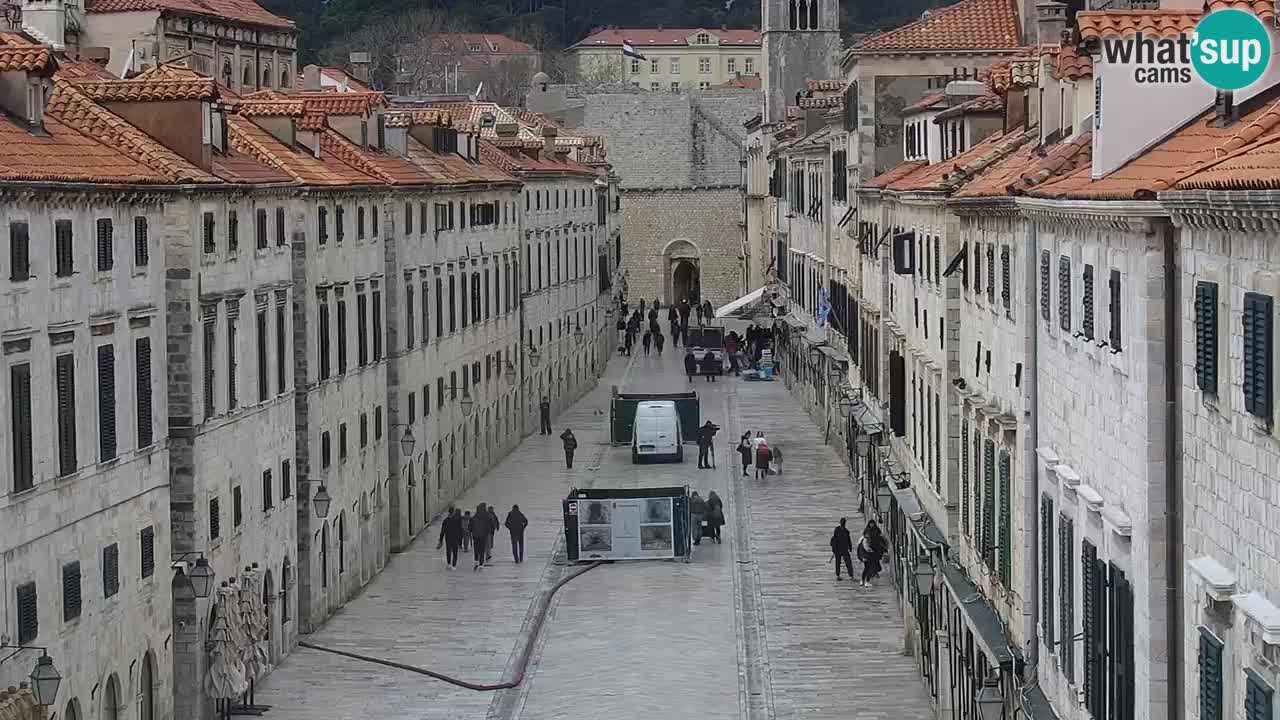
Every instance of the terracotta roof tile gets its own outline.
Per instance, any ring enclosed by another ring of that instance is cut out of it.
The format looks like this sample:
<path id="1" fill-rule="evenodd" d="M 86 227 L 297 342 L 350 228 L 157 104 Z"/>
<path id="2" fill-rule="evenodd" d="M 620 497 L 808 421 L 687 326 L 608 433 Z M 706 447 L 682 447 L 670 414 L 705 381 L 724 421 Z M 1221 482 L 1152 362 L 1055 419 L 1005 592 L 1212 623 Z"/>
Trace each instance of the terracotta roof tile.
<path id="1" fill-rule="evenodd" d="M 1087 77 L 1091 77 L 1093 73 L 1093 64 L 1092 57 L 1087 53 L 1083 52 L 1076 46 L 1066 46 L 1057 55 L 1051 66 L 1053 70 L 1052 74 L 1055 79 L 1074 81 Z"/>
<path id="2" fill-rule="evenodd" d="M 811 92 L 818 91 L 825 91 L 844 92 L 846 86 L 844 82 L 840 80 L 830 79 L 825 79 L 821 80 L 806 80 L 806 89 Z"/>
<path id="3" fill-rule="evenodd" d="M 251 99 L 245 98 L 238 103 L 239 114 L 248 117 L 303 117 L 305 105 L 303 101 L 296 99 Z"/>
<path id="4" fill-rule="evenodd" d="M 487 141 L 481 144 L 481 157 L 484 162 L 491 163 L 508 172 L 515 173 L 538 172 L 567 172 L 594 175 L 594 170 L 587 166 L 565 156 L 548 156 L 545 152 L 531 149 L 523 150 L 512 148 L 500 148 Z"/>
<path id="5" fill-rule="evenodd" d="M 325 114 L 318 112 L 305 112 L 298 124 L 299 129 L 314 131 L 319 131 L 327 128 L 327 119 Z"/>
<path id="6" fill-rule="evenodd" d="M 807 109 L 834 108 L 843 106 L 843 98 L 839 96 L 830 96 L 826 97 L 821 97 L 799 98 L 799 107 Z"/>
<path id="7" fill-rule="evenodd" d="M 335 130 L 327 130 L 321 136 L 321 155 L 332 155 L 364 174 L 372 176 L 382 182 L 394 185 L 409 185 L 430 183 L 431 177 L 413 164 L 391 153 L 361 147 L 351 142 Z"/>
<path id="8" fill-rule="evenodd" d="M 0 32 L 0 72 L 20 71 L 25 72 L 36 72 L 45 70 L 55 66 L 52 54 L 48 48 L 32 43 L 25 38 L 14 33 Z"/>
<path id="9" fill-rule="evenodd" d="M 51 115 L 70 127 L 128 155 L 174 182 L 214 182 L 216 178 L 192 164 L 119 117 L 103 108 L 79 90 L 76 85 L 64 79 L 55 79 L 53 92 L 46 110 L 47 115 Z"/>
<path id="10" fill-rule="evenodd" d="M 357 170 L 336 157 L 318 159 L 307 149 L 286 146 L 269 133 L 248 119 L 233 115 L 228 118 L 230 143 L 232 148 L 276 169 L 288 175 L 296 181 L 309 185 L 368 185 L 377 184 L 378 180 Z"/>
<path id="11" fill-rule="evenodd" d="M 1238 9 L 1252 12 L 1265 22 L 1273 21 L 1276 15 L 1275 0 L 1214 0 L 1208 3 L 1209 12 L 1225 9 Z"/>
<path id="12" fill-rule="evenodd" d="M 739 29 L 722 30 L 718 29 L 676 28 L 652 29 L 623 29 L 614 28 L 597 31 L 578 42 L 573 48 L 620 46 L 625 42 L 629 42 L 642 53 L 644 46 L 688 46 L 688 38 L 700 32 L 706 32 L 719 40 L 721 46 L 757 46 L 761 44 L 761 33 L 755 30 Z"/>
<path id="13" fill-rule="evenodd" d="M 58 70 L 55 76 L 72 80 L 118 80 L 119 78 L 109 71 L 106 67 L 91 61 L 59 59 L 58 64 Z"/>
<path id="14" fill-rule="evenodd" d="M 887 189 L 897 191 L 925 191 L 946 192 L 955 191 L 1038 136 L 1038 128 L 1033 128 L 1025 131 L 1017 130 L 1002 134 L 997 133 L 983 140 L 968 150 L 946 161 L 933 164 L 920 173 L 916 173 L 890 184 Z"/>
<path id="15" fill-rule="evenodd" d="M 1162 10 L 1106 10 L 1080 12 L 1076 16 L 1082 42 L 1103 37 L 1121 37 L 1133 35 L 1140 32 L 1148 36 L 1162 36 L 1173 35 L 1192 30 L 1201 18 L 1201 13 L 1174 12 Z"/>
<path id="16" fill-rule="evenodd" d="M 1005 109 L 1004 99 L 998 95 L 989 94 L 977 97 L 946 109 L 934 116 L 933 121 L 937 123 L 943 120 L 968 114 L 985 113 L 1003 113 Z"/>
<path id="17" fill-rule="evenodd" d="M 866 38 L 861 45 L 854 48 L 853 53 L 866 52 L 938 50 L 1015 49 L 1021 46 L 1018 16 L 1013 3 L 1008 0 L 962 0 L 957 3 L 930 11 L 925 17 L 896 29 Z"/>
<path id="18" fill-rule="evenodd" d="M 1085 131 L 1069 142 L 1056 144 L 1048 148 L 1029 142 L 973 180 L 953 195 L 958 198 L 999 197 L 1020 194 L 1046 180 L 1072 172 L 1082 165 L 1089 163 L 1091 156 L 1091 132 Z"/>
<path id="19" fill-rule="evenodd" d="M 343 93 L 327 92 L 307 92 L 291 96 L 303 100 L 307 113 L 316 112 L 332 115 L 363 115 L 371 113 L 375 107 L 385 106 L 386 102 L 384 94 L 380 92 L 347 92 Z"/>
<path id="20" fill-rule="evenodd" d="M 438 126 L 447 127 L 452 125 L 452 116 L 447 112 L 436 110 L 394 110 L 384 113 L 384 123 L 386 127 L 401 128 L 413 125 L 428 126 Z"/>
<path id="21" fill-rule="evenodd" d="M 178 58 L 147 69 L 135 75 L 132 79 L 137 80 L 197 80 L 207 77 L 182 64 L 177 64 L 176 60 L 183 59 L 190 57 L 189 53 Z"/>
<path id="22" fill-rule="evenodd" d="M 1280 135 L 1274 135 L 1231 156 L 1210 163 L 1185 177 L 1176 184 L 1176 189 L 1239 190 L 1259 190 L 1280 188 Z"/>
<path id="23" fill-rule="evenodd" d="M 233 142 L 230 153 L 215 155 L 213 162 L 213 172 L 221 179 L 234 183 L 291 183 L 294 179 L 289 175 L 251 153 L 236 150 Z"/>
<path id="24" fill-rule="evenodd" d="M 927 163 L 923 161 L 908 161 L 899 164 L 863 183 L 860 187 L 870 189 L 879 189 L 884 188 L 893 183 L 906 178 L 928 167 Z"/>
<path id="25" fill-rule="evenodd" d="M 1032 189 L 1028 194 L 1041 197 L 1059 198 L 1114 199 L 1148 198 L 1173 187 L 1180 181 L 1262 139 L 1270 139 L 1280 131 L 1280 103 L 1271 103 L 1254 110 L 1229 127 L 1213 126 L 1214 112 L 1209 111 L 1191 121 L 1142 154 L 1104 177 L 1095 180 L 1091 176 L 1091 167 L 1086 164 L 1067 176 Z"/>
<path id="26" fill-rule="evenodd" d="M 720 87 L 727 87 L 760 90 L 762 87 L 762 81 L 760 75 L 740 75 L 718 86 Z"/>
<path id="27" fill-rule="evenodd" d="M 926 95 L 916 102 L 906 107 L 902 111 L 903 116 L 933 109 L 938 109 L 945 107 L 946 99 L 945 91 Z"/>
<path id="28" fill-rule="evenodd" d="M 81 81 L 76 85 L 86 96 L 98 102 L 151 102 L 177 100 L 199 100 L 217 98 L 217 91 L 214 81 L 208 78 L 194 79 L 141 79 L 94 81 Z"/>
<path id="29" fill-rule="evenodd" d="M 45 115 L 44 134 L 37 136 L 0 113 L 0 178 L 9 181 L 164 184 L 172 180 L 117 149 L 105 138 L 100 142 L 64 124 L 53 114 Z"/>
<path id="30" fill-rule="evenodd" d="M 433 49 L 438 47 L 440 51 L 446 51 L 453 50 L 483 55 L 500 54 L 532 54 L 538 51 L 526 43 L 501 34 L 493 33 L 434 33 L 431 38 Z M 480 50 L 471 50 L 470 45 L 480 45 Z"/>
<path id="31" fill-rule="evenodd" d="M 517 180 L 498 165 L 486 158 L 487 154 L 483 149 L 493 141 L 485 140 L 481 142 L 481 163 L 470 163 L 457 154 L 439 155 L 424 145 L 411 138 L 409 142 L 408 153 L 410 160 L 437 181 L 452 184 L 460 184 L 481 182 L 490 183 L 513 183 Z M 503 157 L 507 154 L 497 150 Z"/>
<path id="32" fill-rule="evenodd" d="M 254 25 L 290 30 L 294 28 L 293 22 L 269 12 L 252 0 L 87 0 L 85 8 L 88 13 L 110 13 L 140 11 L 157 11 L 226 19 Z"/>

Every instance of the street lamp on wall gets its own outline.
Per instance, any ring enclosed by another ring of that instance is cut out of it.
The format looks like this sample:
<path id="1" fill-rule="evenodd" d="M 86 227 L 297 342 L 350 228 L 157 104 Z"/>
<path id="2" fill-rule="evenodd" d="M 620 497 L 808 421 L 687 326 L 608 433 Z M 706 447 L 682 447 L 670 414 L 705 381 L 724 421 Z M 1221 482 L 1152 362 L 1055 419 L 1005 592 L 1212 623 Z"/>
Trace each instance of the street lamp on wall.
<path id="1" fill-rule="evenodd" d="M 537 367 L 540 359 L 540 354 L 538 350 L 535 346 L 531 345 L 530 344 L 528 352 L 528 357 L 531 367 Z"/>
<path id="2" fill-rule="evenodd" d="M 517 380 L 517 374 L 515 366 L 510 360 L 505 360 L 505 375 L 506 379 L 510 385 L 515 385 Z"/>
<path id="3" fill-rule="evenodd" d="M 575 340 L 581 341 L 584 335 L 580 322 L 575 324 L 575 328 L 573 334 Z"/>
<path id="4" fill-rule="evenodd" d="M 918 593 L 921 596 L 928 596 L 932 594 L 935 574 L 935 569 L 927 553 L 920 556 L 914 571 L 914 576 Z"/>
<path id="5" fill-rule="evenodd" d="M 201 551 L 174 554 L 172 567 L 179 577 L 185 577 L 195 598 L 204 599 L 209 597 L 214 585 L 215 575 L 207 559 Z M 198 556 L 188 573 L 185 568 L 183 561 L 194 555 Z"/>
<path id="6" fill-rule="evenodd" d="M 998 683 L 993 679 L 989 679 L 978 692 L 975 697 L 981 720 L 1001 720 L 1004 710 L 1004 697 Z"/>
<path id="7" fill-rule="evenodd" d="M 38 650 L 42 653 L 29 676 L 33 693 L 37 704 L 46 707 L 53 705 L 62 679 L 61 675 L 55 668 L 46 648 L 42 647 L 19 645 L 0 644 L 0 648 L 14 651 L 0 661 L 2 663 L 12 658 L 21 652 L 27 650 Z"/>
<path id="8" fill-rule="evenodd" d="M 313 499 L 313 507 L 317 518 L 322 519 L 327 518 L 332 499 L 324 485 L 320 484 L 319 488 Z"/>
<path id="9" fill-rule="evenodd" d="M 469 417 L 473 411 L 474 407 L 474 402 L 468 390 L 464 389 L 464 392 L 460 402 L 460 405 L 464 416 Z"/>

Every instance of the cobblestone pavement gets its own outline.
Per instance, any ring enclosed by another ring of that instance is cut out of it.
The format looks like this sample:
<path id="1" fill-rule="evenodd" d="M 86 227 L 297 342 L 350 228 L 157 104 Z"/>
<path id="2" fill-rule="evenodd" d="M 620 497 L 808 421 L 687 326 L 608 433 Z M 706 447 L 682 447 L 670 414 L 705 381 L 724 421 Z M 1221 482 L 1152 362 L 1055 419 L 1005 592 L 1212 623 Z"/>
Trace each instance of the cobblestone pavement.
<path id="1" fill-rule="evenodd" d="M 581 442 L 574 470 L 566 471 L 558 440 L 534 435 L 459 499 L 463 507 L 491 501 L 505 510 L 517 502 L 530 518 L 525 564 L 512 564 L 506 534 L 500 536 L 490 569 L 447 571 L 431 528 L 319 631 L 305 638 L 315 644 L 415 665 L 481 684 L 513 678 L 536 596 L 567 571 L 552 558 L 562 531 L 559 503 L 572 486 L 690 485 L 704 494 L 712 488 L 725 498 L 728 523 L 722 545 L 698 545 L 693 561 L 606 564 L 574 580 L 556 596 L 522 687 L 494 693 L 469 691 L 418 675 L 299 647 L 258 689 L 257 703 L 271 705 L 274 720 L 356 719 L 419 720 L 492 718 L 499 720 L 703 718 L 840 718 L 922 720 L 931 714 L 913 659 L 901 655 L 901 627 L 887 587 L 864 589 L 847 580 L 835 583 L 826 542 L 836 518 L 845 513 L 857 528 L 856 497 L 834 451 L 819 444 L 817 431 L 781 383 L 697 382 L 703 417 L 722 424 L 716 471 L 699 471 L 690 451 L 684 464 L 632 466 L 628 450 L 604 445 L 610 386 L 663 392 L 687 388 L 678 357 L 669 350 L 665 355 L 613 360 L 598 388 L 554 421 L 556 432 L 571 426 Z M 732 444 L 743 427 L 760 428 L 788 450 L 786 476 L 742 485 Z"/>

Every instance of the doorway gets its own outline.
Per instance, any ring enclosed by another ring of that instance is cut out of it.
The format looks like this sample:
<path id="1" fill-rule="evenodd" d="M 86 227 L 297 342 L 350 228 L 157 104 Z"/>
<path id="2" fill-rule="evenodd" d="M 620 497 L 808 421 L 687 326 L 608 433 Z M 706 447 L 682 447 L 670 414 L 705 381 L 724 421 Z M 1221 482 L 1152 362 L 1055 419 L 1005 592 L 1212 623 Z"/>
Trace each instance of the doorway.
<path id="1" fill-rule="evenodd" d="M 700 275 L 696 260 L 679 260 L 675 264 L 672 276 L 672 302 L 687 298 L 693 306 L 700 303 Z"/>

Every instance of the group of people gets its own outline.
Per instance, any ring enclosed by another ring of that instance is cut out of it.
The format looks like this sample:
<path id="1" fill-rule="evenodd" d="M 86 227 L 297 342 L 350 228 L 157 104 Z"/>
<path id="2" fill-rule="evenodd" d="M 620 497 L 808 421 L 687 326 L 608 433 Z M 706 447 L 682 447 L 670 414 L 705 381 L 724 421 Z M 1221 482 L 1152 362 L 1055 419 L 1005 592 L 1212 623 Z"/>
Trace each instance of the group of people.
<path id="1" fill-rule="evenodd" d="M 689 503 L 692 525 L 693 545 L 700 545 L 702 537 L 710 537 L 715 543 L 721 543 L 721 528 L 725 523 L 722 501 L 715 491 L 710 491 L 705 499 L 700 496 L 698 492 L 694 490 L 690 495 Z"/>
<path id="2" fill-rule="evenodd" d="M 491 504 L 479 503 L 474 514 L 450 505 L 441 524 L 437 548 L 446 548 L 446 562 L 449 569 L 456 569 L 459 551 L 471 549 L 475 553 L 473 570 L 477 570 L 492 560 L 493 543 L 502 526 L 507 529 L 510 537 L 514 562 L 522 564 L 524 557 L 524 534 L 529 522 L 517 505 L 513 505 L 504 522 L 500 523 L 497 512 Z"/>
<path id="3" fill-rule="evenodd" d="M 633 309 L 625 299 L 619 299 L 619 317 L 616 327 L 619 334 L 619 353 L 630 357 L 635 343 L 640 343 L 646 356 L 652 349 L 661 354 L 667 340 L 659 322 L 663 306 L 660 299 L 654 298 L 651 303 L 641 299 L 638 308 Z M 698 327 L 714 319 L 714 309 L 709 301 L 704 301 L 700 304 L 691 303 L 687 297 L 676 303 L 666 305 L 666 317 L 670 336 L 675 347 L 681 346 L 686 339 L 691 315 L 695 315 Z"/>
<path id="4" fill-rule="evenodd" d="M 863 567 L 860 584 L 865 587 L 870 585 L 871 580 L 877 577 L 881 571 L 881 562 L 888 549 L 886 541 L 875 520 L 869 520 L 856 547 L 856 554 Z M 847 571 L 851 579 L 854 574 L 852 562 L 854 547 L 851 535 L 847 527 L 847 518 L 841 518 L 838 526 L 834 529 L 830 544 L 835 562 L 835 572 L 837 580 L 841 579 L 842 564 Z"/>
<path id="5" fill-rule="evenodd" d="M 754 466 L 756 479 L 765 479 L 769 474 L 782 475 L 782 454 L 780 448 L 770 446 L 763 433 L 758 431 L 753 439 L 749 429 L 741 437 L 736 449 L 740 456 L 743 476 L 749 476 Z"/>
<path id="6" fill-rule="evenodd" d="M 714 382 L 723 369 L 722 361 L 709 350 L 699 359 L 692 350 L 687 350 L 683 361 L 687 378 L 691 382 L 694 375 L 702 373 L 708 382 Z"/>

